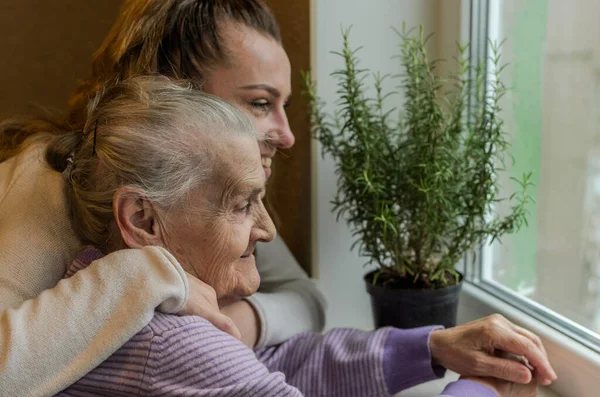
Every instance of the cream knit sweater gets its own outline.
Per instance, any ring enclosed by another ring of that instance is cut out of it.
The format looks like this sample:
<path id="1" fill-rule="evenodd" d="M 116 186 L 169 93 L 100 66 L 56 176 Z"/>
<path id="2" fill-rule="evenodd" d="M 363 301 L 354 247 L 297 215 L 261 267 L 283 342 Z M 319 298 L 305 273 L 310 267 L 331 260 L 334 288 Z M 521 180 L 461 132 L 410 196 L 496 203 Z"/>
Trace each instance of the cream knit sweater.
<path id="1" fill-rule="evenodd" d="M 118 251 L 95 262 L 72 278 L 61 280 L 72 257 L 81 248 L 70 227 L 63 191 L 64 184 L 60 174 L 49 169 L 43 161 L 43 145 L 37 145 L 0 164 L 0 310 L 0 356 L 0 396 L 50 396 L 70 385 L 102 362 L 151 320 L 156 309 L 166 313 L 178 312 L 187 299 L 187 281 L 180 265 L 167 251 L 156 247 Z M 258 248 L 258 267 L 261 274 L 261 291 L 248 299 L 259 315 L 262 330 L 259 341 L 259 347 L 278 343 L 302 331 L 317 331 L 323 329 L 325 304 L 322 296 L 295 261 L 281 239 Z"/>

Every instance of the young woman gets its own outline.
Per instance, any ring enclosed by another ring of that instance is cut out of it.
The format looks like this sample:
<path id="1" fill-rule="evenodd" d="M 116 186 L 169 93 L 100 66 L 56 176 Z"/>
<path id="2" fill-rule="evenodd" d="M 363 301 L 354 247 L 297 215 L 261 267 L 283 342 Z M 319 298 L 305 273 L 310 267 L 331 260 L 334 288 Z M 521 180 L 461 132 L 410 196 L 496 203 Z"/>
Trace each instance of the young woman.
<path id="1" fill-rule="evenodd" d="M 249 298 L 221 308 L 234 321 L 235 327 L 220 312 L 212 288 L 180 272 L 177 268 L 138 252 L 124 262 L 117 252 L 103 257 L 72 278 L 59 282 L 79 244 L 69 225 L 61 176 L 36 162 L 43 145 L 19 152 L 16 146 L 29 136 L 28 141 L 44 141 L 50 135 L 84 127 L 86 103 L 106 80 L 119 80 L 139 74 L 161 74 L 188 79 L 205 90 L 226 99 L 251 115 L 257 128 L 270 138 L 259 146 L 266 177 L 270 174 L 271 159 L 276 149 L 291 146 L 294 141 L 284 112 L 290 93 L 290 65 L 280 41 L 278 26 L 267 8 L 258 0 L 136 0 L 126 2 L 118 20 L 94 58 L 92 76 L 83 83 L 71 101 L 68 122 L 51 125 L 47 123 L 4 125 L 0 138 L 0 205 L 0 302 L 7 310 L 0 313 L 0 395 L 48 395 L 63 389 L 97 366 L 150 321 L 156 307 L 168 313 L 179 312 L 198 314 L 234 335 L 240 330 L 242 339 L 249 347 L 276 344 L 300 332 L 322 329 L 324 306 L 321 296 L 294 261 L 280 239 L 257 248 L 257 265 L 265 288 Z M 525 366 L 488 355 L 490 344 L 518 354 L 525 353 L 536 368 L 539 380 L 545 382 L 554 378 L 538 338 L 498 318 L 432 338 L 432 345 L 450 346 L 440 340 L 453 338 L 455 348 L 443 351 L 441 364 L 465 374 L 497 376 L 528 383 L 532 376 Z M 472 338 L 476 343 L 458 343 Z M 105 283 L 108 278 L 119 283 Z M 477 367 L 469 364 L 482 361 Z"/>

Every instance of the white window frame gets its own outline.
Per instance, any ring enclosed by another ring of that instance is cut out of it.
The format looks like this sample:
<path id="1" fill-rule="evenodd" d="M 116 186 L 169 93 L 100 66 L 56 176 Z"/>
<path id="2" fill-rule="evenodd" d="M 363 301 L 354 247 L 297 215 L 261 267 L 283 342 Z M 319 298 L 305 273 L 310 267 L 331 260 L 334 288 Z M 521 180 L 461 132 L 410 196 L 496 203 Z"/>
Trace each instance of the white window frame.
<path id="1" fill-rule="evenodd" d="M 484 247 L 477 254 L 474 266 L 469 266 L 473 258 L 465 258 L 465 270 L 468 270 L 469 282 L 464 286 L 459 313 L 459 322 L 467 322 L 494 313 L 501 313 L 512 321 L 537 333 L 544 343 L 551 361 L 560 378 L 549 388 L 563 397 L 598 397 L 600 393 L 600 336 L 595 333 L 533 301 L 522 296 L 482 275 L 486 270 L 481 265 L 484 259 L 491 256 L 491 249 Z M 470 42 L 471 59 L 479 59 L 486 54 L 488 47 L 487 37 L 497 36 L 497 26 L 488 23 L 490 12 L 500 10 L 502 0 L 461 0 L 461 43 Z"/>

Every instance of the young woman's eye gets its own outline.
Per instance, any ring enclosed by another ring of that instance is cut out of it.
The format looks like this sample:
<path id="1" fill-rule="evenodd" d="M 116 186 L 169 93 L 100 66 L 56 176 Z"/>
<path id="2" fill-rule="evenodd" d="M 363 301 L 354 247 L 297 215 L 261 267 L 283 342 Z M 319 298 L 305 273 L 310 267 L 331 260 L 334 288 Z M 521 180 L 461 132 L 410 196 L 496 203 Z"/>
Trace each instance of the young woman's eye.
<path id="1" fill-rule="evenodd" d="M 271 104 L 268 101 L 263 99 L 264 100 L 259 100 L 253 101 L 250 103 L 253 108 L 263 112 L 269 110 Z"/>

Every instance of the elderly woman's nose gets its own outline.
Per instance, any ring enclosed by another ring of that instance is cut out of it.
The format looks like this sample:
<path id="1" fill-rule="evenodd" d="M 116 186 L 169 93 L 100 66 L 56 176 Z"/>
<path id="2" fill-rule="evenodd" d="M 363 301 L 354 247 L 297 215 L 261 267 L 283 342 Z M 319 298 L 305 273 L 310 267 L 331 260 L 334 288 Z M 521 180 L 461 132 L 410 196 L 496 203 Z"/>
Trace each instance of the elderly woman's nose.
<path id="1" fill-rule="evenodd" d="M 251 239 L 253 241 L 270 242 L 275 238 L 276 234 L 276 229 L 274 224 L 271 218 L 264 207 L 263 209 L 257 216 L 255 220 L 255 224 L 252 230 Z"/>

